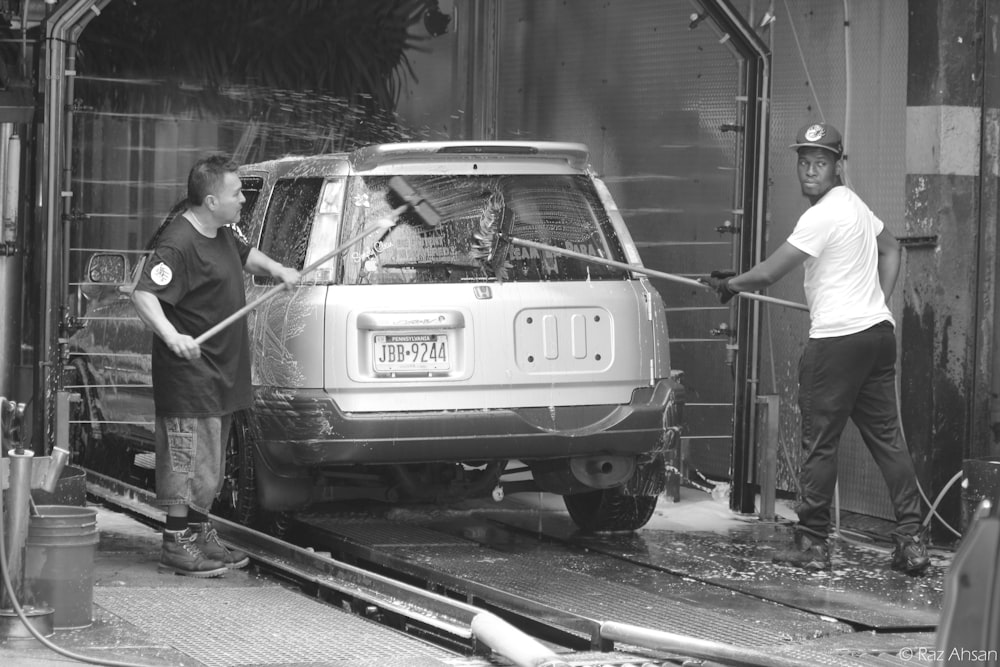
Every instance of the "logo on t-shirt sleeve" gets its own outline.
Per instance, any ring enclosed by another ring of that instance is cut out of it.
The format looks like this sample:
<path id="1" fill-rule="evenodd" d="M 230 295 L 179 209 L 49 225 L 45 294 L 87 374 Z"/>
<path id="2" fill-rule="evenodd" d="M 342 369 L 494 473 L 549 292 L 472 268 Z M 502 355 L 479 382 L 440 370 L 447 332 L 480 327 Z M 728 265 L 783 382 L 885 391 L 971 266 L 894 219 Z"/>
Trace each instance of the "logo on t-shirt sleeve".
<path id="1" fill-rule="evenodd" d="M 169 284 L 172 279 L 172 270 L 162 261 L 151 268 L 150 273 L 150 277 L 155 284 L 159 286 L 165 286 Z"/>

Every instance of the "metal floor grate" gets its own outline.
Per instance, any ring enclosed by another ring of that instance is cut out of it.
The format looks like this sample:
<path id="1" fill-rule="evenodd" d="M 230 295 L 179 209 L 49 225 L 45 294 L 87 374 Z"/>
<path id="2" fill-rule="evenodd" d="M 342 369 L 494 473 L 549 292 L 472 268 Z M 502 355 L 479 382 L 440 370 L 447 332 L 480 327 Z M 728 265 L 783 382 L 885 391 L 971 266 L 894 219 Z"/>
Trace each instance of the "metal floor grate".
<path id="1" fill-rule="evenodd" d="M 542 601 L 556 609 L 600 621 L 611 620 L 677 633 L 708 640 L 724 638 L 731 642 L 747 646 L 761 646 L 779 644 L 790 639 L 783 632 L 760 624 L 748 625 L 744 619 L 640 590 L 627 584 L 595 579 L 589 575 L 553 566 L 551 560 L 544 555 L 521 554 L 511 557 L 496 553 L 484 554 L 479 558 L 439 551 L 431 558 L 435 570 L 451 573 L 524 598 Z"/>
<path id="2" fill-rule="evenodd" d="M 479 547 L 479 543 L 417 525 L 383 521 L 370 518 L 356 519 L 346 519 L 339 517 L 327 517 L 316 515 L 305 515 L 299 519 L 312 525 L 324 528 L 346 538 L 373 548 L 395 548 L 416 546 L 421 547 Z"/>
<path id="3" fill-rule="evenodd" d="M 327 665 L 429 667 L 453 664 L 455 656 L 443 650 L 277 586 L 244 588 L 95 588 L 93 600 L 105 610 L 130 622 L 159 641 L 170 645 L 209 667 L 229 667 L 237 665 Z"/>

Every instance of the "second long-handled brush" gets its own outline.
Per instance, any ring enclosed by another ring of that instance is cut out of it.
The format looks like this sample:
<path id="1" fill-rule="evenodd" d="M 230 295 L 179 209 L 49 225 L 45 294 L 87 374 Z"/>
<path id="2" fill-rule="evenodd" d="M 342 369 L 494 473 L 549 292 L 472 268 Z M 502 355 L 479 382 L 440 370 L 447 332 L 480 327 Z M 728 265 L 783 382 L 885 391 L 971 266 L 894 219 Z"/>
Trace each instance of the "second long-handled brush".
<path id="1" fill-rule="evenodd" d="M 501 229 L 496 229 L 496 225 L 491 220 L 491 225 L 481 229 L 475 236 L 475 243 L 478 257 L 491 267 L 495 275 L 502 271 L 509 246 L 514 245 L 570 257 L 597 264 L 618 268 L 691 286 L 710 291 L 711 287 L 695 279 L 650 269 L 632 264 L 596 257 L 586 254 L 512 236 Z M 808 312 L 808 305 L 750 292 L 738 292 L 736 296 Z"/>
<path id="2" fill-rule="evenodd" d="M 541 250 L 575 258 L 590 262 L 623 269 L 708 290 L 712 289 L 709 285 L 699 282 L 698 280 L 617 261 L 604 259 L 581 253 L 514 237 L 508 237 L 509 244 Z M 765 295 L 749 292 L 737 292 L 736 296 L 808 312 L 808 306 L 803 304 Z"/>

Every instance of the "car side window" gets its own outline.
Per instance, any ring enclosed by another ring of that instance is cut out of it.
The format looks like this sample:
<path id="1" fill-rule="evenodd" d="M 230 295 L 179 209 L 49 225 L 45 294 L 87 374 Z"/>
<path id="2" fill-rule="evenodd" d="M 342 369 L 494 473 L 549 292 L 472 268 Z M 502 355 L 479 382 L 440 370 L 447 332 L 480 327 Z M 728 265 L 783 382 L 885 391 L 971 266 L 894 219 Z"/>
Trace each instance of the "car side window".
<path id="1" fill-rule="evenodd" d="M 275 185 L 264 221 L 261 236 L 260 251 L 281 264 L 299 269 L 303 268 L 309 240 L 323 184 L 323 178 L 280 179 Z M 269 284 L 273 280 L 264 276 L 254 276 L 255 284 Z"/>
<path id="2" fill-rule="evenodd" d="M 234 225 L 234 229 L 243 241 L 249 244 L 253 221 L 253 213 L 263 187 L 263 178 L 256 176 L 241 176 L 242 190 L 245 200 L 241 210 L 240 219 L 238 223 Z"/>

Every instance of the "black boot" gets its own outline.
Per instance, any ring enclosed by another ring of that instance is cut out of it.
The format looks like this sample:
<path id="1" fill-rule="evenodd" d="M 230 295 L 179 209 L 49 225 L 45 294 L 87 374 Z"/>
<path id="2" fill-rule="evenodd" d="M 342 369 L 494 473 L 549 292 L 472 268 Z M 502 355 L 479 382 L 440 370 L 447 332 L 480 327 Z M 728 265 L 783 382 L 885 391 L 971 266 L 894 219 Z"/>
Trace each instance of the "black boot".
<path id="1" fill-rule="evenodd" d="M 930 562 L 928 555 L 923 532 L 921 531 L 914 534 L 904 534 L 893 531 L 892 536 L 895 543 L 895 547 L 892 554 L 891 566 L 893 570 L 899 571 L 909 575 L 921 575 L 927 568 Z"/>
<path id="2" fill-rule="evenodd" d="M 216 530 L 209 521 L 196 524 L 190 524 L 189 528 L 195 535 L 196 543 L 203 553 L 210 559 L 222 562 L 228 569 L 240 569 L 246 567 L 250 561 L 248 554 L 243 551 L 227 547 L 220 539 Z"/>
<path id="3" fill-rule="evenodd" d="M 220 576 L 226 572 L 226 567 L 222 562 L 207 558 L 196 543 L 196 537 L 190 530 L 178 531 L 164 530 L 159 570 L 176 574 L 203 578 Z"/>
<path id="4" fill-rule="evenodd" d="M 776 552 L 771 562 L 789 565 L 815 571 L 830 569 L 831 563 L 828 539 L 816 532 L 802 527 L 796 527 L 794 531 L 794 540 L 792 548 Z"/>

